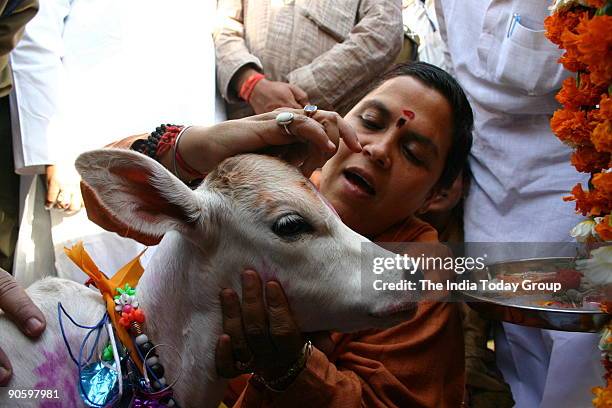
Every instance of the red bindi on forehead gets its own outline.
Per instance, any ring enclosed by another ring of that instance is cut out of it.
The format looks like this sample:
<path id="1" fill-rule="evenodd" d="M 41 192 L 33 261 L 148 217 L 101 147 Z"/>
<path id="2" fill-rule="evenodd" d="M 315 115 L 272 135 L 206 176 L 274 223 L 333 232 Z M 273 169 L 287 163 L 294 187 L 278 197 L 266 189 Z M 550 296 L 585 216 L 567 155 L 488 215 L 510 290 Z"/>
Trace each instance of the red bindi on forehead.
<path id="1" fill-rule="evenodd" d="M 404 109 L 403 111 L 402 109 L 402 113 L 407 119 L 411 120 L 415 118 L 415 113 L 412 111 L 408 109 Z"/>

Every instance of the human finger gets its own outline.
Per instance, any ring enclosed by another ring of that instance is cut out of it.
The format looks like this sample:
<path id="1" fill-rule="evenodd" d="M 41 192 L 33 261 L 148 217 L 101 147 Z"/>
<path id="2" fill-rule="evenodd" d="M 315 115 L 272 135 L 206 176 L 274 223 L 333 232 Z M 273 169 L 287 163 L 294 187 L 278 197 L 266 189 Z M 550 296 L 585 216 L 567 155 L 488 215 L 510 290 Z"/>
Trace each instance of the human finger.
<path id="1" fill-rule="evenodd" d="M 219 337 L 215 351 L 215 361 L 217 373 L 220 377 L 227 378 L 233 378 L 243 373 L 235 369 L 235 362 L 232 350 L 232 344 L 230 336 L 226 334 L 223 334 Z"/>
<path id="2" fill-rule="evenodd" d="M 265 308 L 262 296 L 262 284 L 258 274 L 252 270 L 247 270 L 242 273 L 242 305 L 241 309 L 243 326 L 247 343 L 255 355 L 260 355 L 269 353 L 270 349 L 270 343 L 268 334 Z"/>
<path id="3" fill-rule="evenodd" d="M 57 199 L 55 204 L 55 208 L 62 210 L 66 210 L 70 207 L 70 203 L 72 198 L 72 193 L 67 189 L 60 187 L 60 190 L 57 196 Z"/>
<path id="4" fill-rule="evenodd" d="M 8 316 L 20 329 L 25 334 L 30 337 L 37 337 L 44 331 L 46 324 L 44 316 L 35 304 L 31 300 L 24 290 L 9 273 L 0 268 L 0 307 Z"/>
<path id="5" fill-rule="evenodd" d="M 335 153 L 339 144 L 340 139 L 344 140 L 345 144 L 354 152 L 361 152 L 362 147 L 355 131 L 338 113 L 330 111 L 319 110 L 310 118 L 323 126 L 327 139 L 333 143 L 333 149 L 330 143 L 329 146 L 328 152 Z"/>
<path id="6" fill-rule="evenodd" d="M 268 316 L 269 331 L 271 339 L 280 355 L 285 357 L 288 360 L 292 360 L 300 351 L 304 343 L 299 329 L 293 317 L 287 300 L 279 283 L 274 281 L 270 281 L 265 285 Z"/>
<path id="7" fill-rule="evenodd" d="M 336 151 L 336 142 L 330 139 L 324 125 L 316 120 L 307 117 L 301 114 L 294 114 L 294 119 L 287 127 L 287 128 L 291 135 L 305 142 L 314 144 L 319 150 L 330 153 Z"/>
<path id="8" fill-rule="evenodd" d="M 56 205 L 60 191 L 60 185 L 54 177 L 52 177 L 47 179 L 47 190 L 45 206 L 48 210 L 49 209 Z"/>
<path id="9" fill-rule="evenodd" d="M 83 202 L 81 194 L 77 191 L 73 191 L 72 196 L 69 207 L 66 211 L 70 214 L 74 214 L 81 210 L 83 206 Z"/>
<path id="10" fill-rule="evenodd" d="M 9 381 L 12 376 L 12 366 L 8 358 L 2 349 L 0 347 L 0 386 L 7 386 Z"/>
<path id="11" fill-rule="evenodd" d="M 232 353 L 236 360 L 245 363 L 252 359 L 252 354 L 247 343 L 242 324 L 242 317 L 239 299 L 236 293 L 230 289 L 225 289 L 221 292 L 222 320 L 223 330 L 230 338 Z"/>
<path id="12" fill-rule="evenodd" d="M 308 96 L 307 93 L 298 86 L 293 84 L 289 84 L 291 91 L 293 94 L 296 100 L 301 106 L 302 107 L 309 104 Z"/>

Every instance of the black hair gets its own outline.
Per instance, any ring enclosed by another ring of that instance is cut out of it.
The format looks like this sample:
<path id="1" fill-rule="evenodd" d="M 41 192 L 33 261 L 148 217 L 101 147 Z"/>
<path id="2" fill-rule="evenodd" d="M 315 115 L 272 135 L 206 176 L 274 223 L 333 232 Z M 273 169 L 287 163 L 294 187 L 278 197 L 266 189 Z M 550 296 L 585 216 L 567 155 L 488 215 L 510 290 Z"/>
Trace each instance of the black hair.
<path id="1" fill-rule="evenodd" d="M 439 92 L 450 104 L 452 116 L 452 140 L 443 171 L 437 184 L 437 188 L 449 188 L 466 165 L 472 144 L 473 113 L 467 97 L 458 82 L 448 73 L 439 67 L 423 62 L 409 62 L 395 65 L 370 85 L 366 92 L 368 93 L 379 87 L 383 83 L 393 78 L 403 76 L 409 76 L 419 80 L 422 84 Z"/>

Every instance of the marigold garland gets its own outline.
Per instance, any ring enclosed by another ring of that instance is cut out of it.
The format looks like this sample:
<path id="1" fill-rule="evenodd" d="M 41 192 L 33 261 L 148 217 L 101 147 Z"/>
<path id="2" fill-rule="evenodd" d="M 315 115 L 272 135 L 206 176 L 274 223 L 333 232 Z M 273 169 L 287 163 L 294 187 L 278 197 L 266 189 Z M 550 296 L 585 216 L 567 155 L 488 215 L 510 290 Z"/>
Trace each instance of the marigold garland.
<path id="1" fill-rule="evenodd" d="M 576 211 L 591 218 L 595 224 L 594 231 L 600 241 L 612 241 L 612 125 L 612 99 L 609 94 L 612 87 L 612 0 L 556 0 L 552 8 L 553 12 L 545 21 L 546 37 L 565 51 L 558 61 L 568 70 L 577 73 L 576 77 L 566 79 L 556 99 L 564 106 L 555 112 L 551 120 L 552 132 L 562 141 L 575 149 L 570 162 L 578 171 L 590 173 L 591 177 L 587 191 L 580 183 L 574 186 L 569 197 L 563 199 L 576 202 Z M 599 346 L 602 353 L 602 362 L 606 371 L 604 378 L 606 386 L 594 387 L 593 405 L 598 408 L 612 408 L 612 322 L 602 332 Z M 612 302 L 604 302 L 601 309 L 608 313 L 612 312 Z"/>

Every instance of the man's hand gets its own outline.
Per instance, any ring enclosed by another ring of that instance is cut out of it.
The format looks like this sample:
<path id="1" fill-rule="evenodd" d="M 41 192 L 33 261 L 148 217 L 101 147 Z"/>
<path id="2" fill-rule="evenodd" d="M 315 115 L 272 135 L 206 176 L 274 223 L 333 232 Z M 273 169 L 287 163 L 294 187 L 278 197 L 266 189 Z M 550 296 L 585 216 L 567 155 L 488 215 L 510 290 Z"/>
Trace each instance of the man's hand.
<path id="1" fill-rule="evenodd" d="M 83 206 L 83 202 L 79 186 L 80 178 L 73 167 L 69 168 L 60 167 L 53 165 L 47 165 L 46 170 L 47 193 L 46 204 L 47 209 L 56 209 L 64 211 L 69 215 L 76 214 Z"/>
<path id="2" fill-rule="evenodd" d="M 269 112 L 281 107 L 300 109 L 309 103 L 307 93 L 295 85 L 287 83 L 268 80 L 264 78 L 256 84 L 250 96 L 249 103 L 255 112 L 257 114 Z"/>
<path id="3" fill-rule="evenodd" d="M 40 310 L 36 307 L 25 292 L 8 272 L 0 268 L 0 307 L 19 328 L 24 334 L 30 337 L 37 337 L 44 331 L 46 324 L 44 316 Z M 12 375 L 12 367 L 8 358 L 0 347 L 0 386 L 6 386 Z"/>

